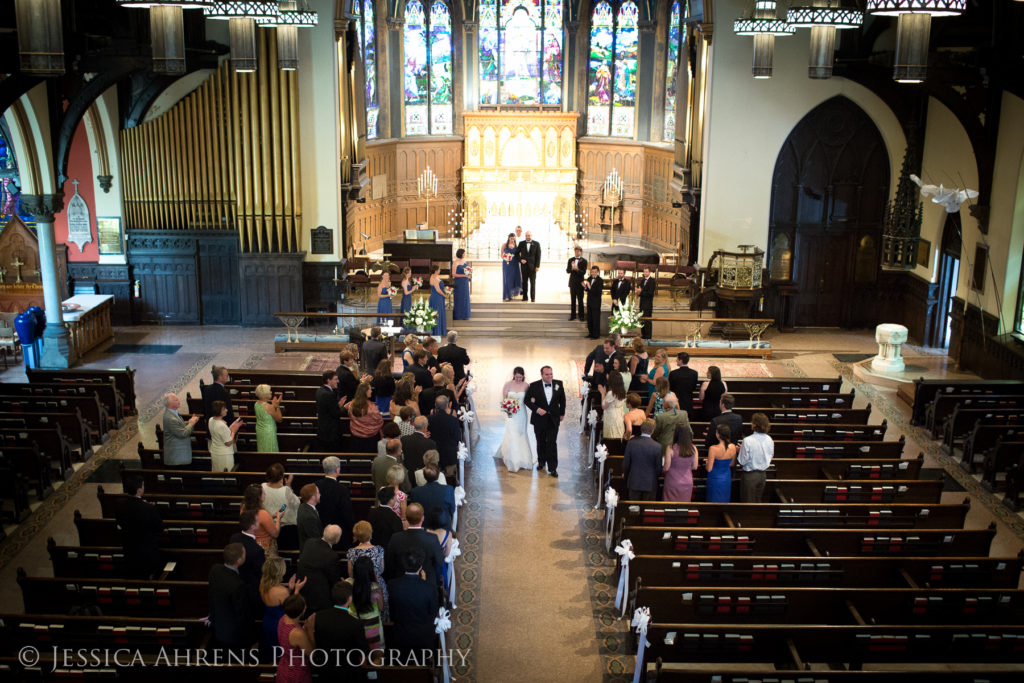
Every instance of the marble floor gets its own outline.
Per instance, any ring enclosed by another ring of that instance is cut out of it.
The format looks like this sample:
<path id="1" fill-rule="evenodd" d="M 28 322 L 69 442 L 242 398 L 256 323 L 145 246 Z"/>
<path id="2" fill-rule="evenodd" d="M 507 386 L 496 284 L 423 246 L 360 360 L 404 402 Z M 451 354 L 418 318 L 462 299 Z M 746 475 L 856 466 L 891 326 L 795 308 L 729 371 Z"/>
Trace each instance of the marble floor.
<path id="1" fill-rule="evenodd" d="M 480 437 L 468 475 L 468 504 L 461 524 L 466 552 L 462 558 L 463 602 L 453 615 L 458 645 L 470 647 L 470 662 L 460 674 L 460 680 L 503 681 L 526 678 L 532 681 L 599 681 L 611 668 L 609 656 L 598 648 L 606 606 L 595 601 L 588 584 L 595 559 L 586 555 L 584 531 L 599 517 L 585 493 L 589 474 L 582 466 L 578 421 L 567 418 L 559 436 L 560 478 L 525 470 L 510 474 L 495 454 L 502 438 L 504 416 L 497 410 L 501 387 L 514 365 L 526 366 L 529 380 L 537 378 L 540 366 L 550 363 L 572 397 L 578 389 L 574 360 L 585 355 L 594 345 L 582 337 L 578 340 L 515 339 L 475 338 L 467 341 L 477 385 L 475 397 Z M 45 542 L 51 536 L 59 543 L 77 544 L 72 512 L 77 509 L 87 516 L 99 516 L 96 485 L 117 491 L 112 467 L 100 466 L 107 458 L 134 458 L 137 443 L 154 444 L 153 426 L 161 414 L 160 397 L 167 391 L 198 393 L 198 379 L 208 379 L 211 365 L 301 369 L 311 356 L 299 353 L 273 355 L 274 328 L 197 327 L 150 327 L 117 329 L 118 343 L 182 345 L 171 355 L 129 354 L 98 354 L 86 360 L 86 367 L 136 367 L 139 416 L 111 437 L 106 448 L 19 527 L 9 529 L 9 538 L 0 545 L 0 595 L 5 611 L 18 612 L 23 605 L 15 578 L 18 566 L 35 575 L 52 575 Z M 928 467 L 950 467 L 950 460 L 916 428 L 908 427 L 909 408 L 897 399 L 895 390 L 863 385 L 851 375 L 849 364 L 839 364 L 833 353 L 874 353 L 877 349 L 871 331 L 809 330 L 771 337 L 776 353 L 772 361 L 736 361 L 760 363 L 773 376 L 844 376 L 845 384 L 857 383 L 856 408 L 872 402 L 874 424 L 888 419 L 890 440 L 906 433 L 908 458 L 924 451 Z M 974 499 L 967 526 L 980 528 L 995 520 L 999 528 L 992 553 L 1013 555 L 1024 546 L 1024 517 L 985 506 L 986 497 L 957 471 L 953 477 L 966 491 L 944 493 L 944 502 Z M 909 362 L 943 372 L 942 357 L 910 346 L 905 351 Z M 0 380 L 23 381 L 25 373 L 14 368 L 0 375 Z"/>

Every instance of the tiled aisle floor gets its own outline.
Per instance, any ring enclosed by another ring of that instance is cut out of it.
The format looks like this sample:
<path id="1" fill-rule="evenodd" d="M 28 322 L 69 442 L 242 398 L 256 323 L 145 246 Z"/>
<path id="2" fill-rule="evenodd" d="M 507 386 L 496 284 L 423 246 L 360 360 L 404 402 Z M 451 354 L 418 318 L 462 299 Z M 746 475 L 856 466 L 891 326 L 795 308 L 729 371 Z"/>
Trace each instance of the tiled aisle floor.
<path id="1" fill-rule="evenodd" d="M 598 605 L 591 603 L 581 524 L 595 514 L 579 501 L 584 475 L 579 458 L 578 422 L 567 419 L 560 435 L 560 479 L 526 470 L 510 474 L 494 456 L 501 441 L 504 419 L 497 408 L 500 391 L 513 365 L 524 365 L 530 378 L 536 378 L 541 364 L 550 363 L 573 397 L 576 385 L 571 360 L 585 355 L 593 344 L 582 339 L 548 345 L 544 340 L 467 339 L 477 381 L 476 405 L 481 435 L 469 478 L 469 494 L 474 504 L 464 520 L 465 535 L 478 534 L 477 545 L 467 544 L 476 554 L 470 602 L 454 615 L 473 651 L 472 681 L 501 681 L 527 677 L 533 681 L 598 680 L 607 665 L 598 650 Z M 139 437 L 152 444 L 152 426 L 160 417 L 159 398 L 171 389 L 198 392 L 198 377 L 208 378 L 210 365 L 303 368 L 306 354 L 272 354 L 273 328 L 137 327 L 118 331 L 127 343 L 182 344 L 177 354 L 104 356 L 87 359 L 94 368 L 130 365 L 137 369 L 140 417 L 137 425 L 132 420 L 111 442 L 119 457 L 133 457 Z M 44 514 L 26 524 L 27 535 L 16 532 L 10 542 L 27 537 L 19 552 L 12 554 L 17 542 L 0 544 L 0 596 L 7 611 L 21 610 L 21 599 L 15 578 L 19 565 L 32 574 L 51 575 L 45 544 L 51 535 L 59 543 L 78 543 L 71 516 L 76 508 L 88 516 L 99 515 L 95 483 L 73 484 L 44 504 Z M 836 376 L 840 371 L 832 353 L 872 353 L 877 349 L 870 331 L 848 333 L 816 330 L 772 337 L 776 359 L 766 364 L 774 375 Z M 890 438 L 897 438 L 909 412 L 892 391 L 873 388 L 857 392 L 856 407 L 866 405 L 869 392 L 876 408 L 873 421 L 889 418 Z M 994 551 L 1009 554 L 1021 549 L 1021 539 L 1001 523 Z M 912 432 L 905 452 L 911 456 L 924 449 L 929 465 L 942 462 L 930 444 L 917 442 Z M 985 526 L 994 515 L 976 503 L 968 519 L 969 527 Z M 0 377 L 9 381 L 23 380 L 23 373 L 12 368 Z M 966 493 L 950 493 L 948 500 L 961 500 Z M 917 350 L 908 348 L 907 359 L 916 359 Z"/>

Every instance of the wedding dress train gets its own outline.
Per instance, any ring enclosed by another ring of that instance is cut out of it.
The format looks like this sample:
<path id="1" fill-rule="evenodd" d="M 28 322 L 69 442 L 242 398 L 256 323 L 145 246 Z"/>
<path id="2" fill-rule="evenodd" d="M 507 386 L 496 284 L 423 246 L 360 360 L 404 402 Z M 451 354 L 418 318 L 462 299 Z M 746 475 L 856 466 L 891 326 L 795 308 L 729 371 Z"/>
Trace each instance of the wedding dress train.
<path id="1" fill-rule="evenodd" d="M 536 461 L 529 437 L 527 410 L 524 405 L 525 392 L 509 392 L 508 398 L 518 399 L 520 403 L 519 411 L 506 419 L 505 433 L 498 454 L 503 460 L 510 473 L 522 468 L 532 469 Z"/>

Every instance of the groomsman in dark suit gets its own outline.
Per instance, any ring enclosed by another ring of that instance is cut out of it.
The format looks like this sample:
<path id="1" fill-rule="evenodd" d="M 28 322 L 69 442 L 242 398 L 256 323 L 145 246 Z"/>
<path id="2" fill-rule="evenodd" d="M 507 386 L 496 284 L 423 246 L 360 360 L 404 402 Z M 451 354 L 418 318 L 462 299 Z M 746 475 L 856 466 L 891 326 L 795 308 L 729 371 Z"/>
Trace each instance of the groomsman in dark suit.
<path id="1" fill-rule="evenodd" d="M 643 276 L 639 281 L 636 288 L 640 303 L 639 307 L 642 316 L 650 317 L 653 313 L 653 302 L 656 291 L 656 278 L 652 275 L 650 265 L 645 265 L 643 269 Z M 652 323 L 649 319 L 642 322 L 641 335 L 644 340 L 650 340 L 652 332 Z"/>
<path id="2" fill-rule="evenodd" d="M 617 269 L 617 274 L 610 287 L 611 299 L 611 309 L 613 313 L 617 310 L 620 305 L 624 305 L 630 293 L 632 283 L 631 279 L 626 277 L 624 269 Z"/>
<path id="3" fill-rule="evenodd" d="M 537 442 L 538 460 L 537 471 L 547 466 L 549 474 L 557 478 L 558 455 L 557 450 L 557 437 L 560 424 L 565 416 L 566 399 L 562 382 L 553 379 L 553 369 L 549 366 L 541 367 L 541 379 L 531 383 L 524 397 L 527 407 L 532 411 L 530 420 L 534 427 Z"/>
<path id="4" fill-rule="evenodd" d="M 571 298 L 571 310 L 570 321 L 577 319 L 577 301 L 578 303 L 578 319 L 582 321 L 584 317 L 584 289 L 583 285 L 587 270 L 587 260 L 582 257 L 582 248 L 577 245 L 574 249 L 574 256 L 567 261 L 566 272 L 569 276 L 568 284 Z"/>
<path id="5" fill-rule="evenodd" d="M 529 301 L 535 301 L 536 293 L 536 272 L 539 268 L 541 263 L 541 246 L 536 242 L 532 241 L 532 235 L 530 231 L 526 231 L 524 240 L 517 245 L 516 256 L 520 260 L 523 286 L 522 297 L 523 301 L 527 301 L 529 296 Z"/>
<path id="6" fill-rule="evenodd" d="M 599 273 L 599 269 L 596 265 L 590 268 L 590 277 L 582 283 L 582 287 L 587 291 L 587 312 L 588 338 L 593 339 L 598 339 L 600 334 L 601 299 L 603 291 L 603 281 Z"/>

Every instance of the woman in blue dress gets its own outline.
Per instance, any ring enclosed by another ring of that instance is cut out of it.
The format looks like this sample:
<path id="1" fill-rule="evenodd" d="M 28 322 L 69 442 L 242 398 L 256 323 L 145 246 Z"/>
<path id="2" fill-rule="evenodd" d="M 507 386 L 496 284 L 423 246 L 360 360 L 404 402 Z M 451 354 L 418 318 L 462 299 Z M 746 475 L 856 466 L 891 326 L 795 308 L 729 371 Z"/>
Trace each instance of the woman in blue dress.
<path id="1" fill-rule="evenodd" d="M 456 258 L 453 264 L 454 268 L 453 273 L 454 278 L 453 285 L 453 320 L 467 320 L 471 318 L 470 297 L 470 279 L 471 269 L 466 263 L 466 250 L 461 248 L 456 251 Z"/>
<path id="2" fill-rule="evenodd" d="M 445 304 L 447 296 L 443 282 L 440 276 L 440 265 L 434 265 L 431 270 L 430 281 L 430 291 L 429 304 L 437 313 L 437 323 L 432 329 L 431 334 L 436 337 L 444 337 L 447 333 Z"/>
<path id="3" fill-rule="evenodd" d="M 514 298 L 520 296 L 522 289 L 522 277 L 520 265 L 516 260 L 515 256 L 517 245 L 514 233 L 509 233 L 506 243 L 502 249 L 503 296 L 503 301 L 510 301 Z"/>
<path id="4" fill-rule="evenodd" d="M 719 424 L 716 431 L 717 443 L 709 448 L 707 459 L 707 483 L 706 498 L 707 502 L 730 502 L 732 482 L 732 465 L 737 452 L 737 446 L 731 442 L 731 430 L 727 424 Z"/>
<path id="5" fill-rule="evenodd" d="M 393 308 L 391 296 L 391 284 L 389 271 L 382 274 L 381 282 L 378 288 L 378 297 L 377 312 L 390 314 L 393 313 Z M 378 325 L 389 325 L 388 318 L 378 318 Z"/>
<path id="6" fill-rule="evenodd" d="M 403 276 L 400 284 L 402 296 L 400 309 L 402 313 L 407 313 L 410 309 L 412 305 L 412 294 L 416 287 L 412 280 L 412 273 L 411 268 L 407 266 L 403 269 L 402 276 Z"/>

